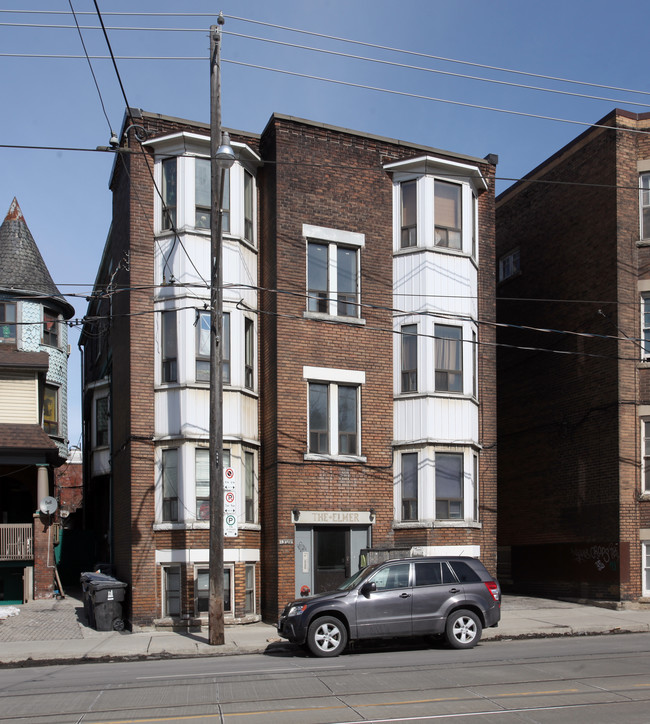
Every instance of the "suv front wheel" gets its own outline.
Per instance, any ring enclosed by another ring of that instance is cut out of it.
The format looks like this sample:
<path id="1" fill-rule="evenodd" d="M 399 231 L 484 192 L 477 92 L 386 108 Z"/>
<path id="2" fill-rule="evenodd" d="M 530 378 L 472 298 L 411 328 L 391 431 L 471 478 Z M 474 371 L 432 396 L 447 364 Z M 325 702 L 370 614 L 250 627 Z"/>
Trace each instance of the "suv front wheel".
<path id="1" fill-rule="evenodd" d="M 344 624 L 337 618 L 324 616 L 314 620 L 309 627 L 307 637 L 307 646 L 311 653 L 318 657 L 333 657 L 339 655 L 344 649 L 347 643 L 347 631 Z"/>
<path id="2" fill-rule="evenodd" d="M 457 649 L 466 649 L 474 647 L 480 640 L 482 632 L 482 626 L 478 617 L 472 612 L 468 610 L 456 610 L 447 619 L 445 630 L 446 639 L 450 646 Z"/>

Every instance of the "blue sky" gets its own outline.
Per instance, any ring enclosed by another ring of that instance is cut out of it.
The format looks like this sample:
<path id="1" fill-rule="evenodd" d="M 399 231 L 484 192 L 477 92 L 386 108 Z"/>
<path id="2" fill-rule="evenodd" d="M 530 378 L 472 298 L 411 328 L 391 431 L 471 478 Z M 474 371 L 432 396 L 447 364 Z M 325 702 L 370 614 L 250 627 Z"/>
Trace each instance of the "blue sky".
<path id="1" fill-rule="evenodd" d="M 650 93 L 630 92 L 647 88 L 646 37 L 650 10 L 638 0 L 570 0 L 535 3 L 519 0 L 403 0 L 400 4 L 383 0 L 226 0 L 220 4 L 203 0 L 140 2 L 129 0 L 98 0 L 129 104 L 149 111 L 209 122 L 209 29 L 220 9 L 226 17 L 222 52 L 223 124 L 229 127 L 260 133 L 273 111 L 480 157 L 498 153 L 498 192 L 538 164 L 616 106 L 640 113 L 650 111 Z M 16 0 L 0 7 L 0 62 L 3 91 L 0 144 L 86 148 L 107 145 L 111 128 L 119 132 L 126 104 L 110 60 L 92 59 L 101 99 L 85 59 L 24 56 L 84 55 L 69 7 L 72 2 L 90 56 L 108 55 L 92 0 Z M 5 214 L 15 195 L 54 280 L 82 319 L 110 224 L 111 201 L 108 183 L 113 157 L 107 153 L 0 148 L 0 213 Z M 79 329 L 71 328 L 69 435 L 72 446 L 81 441 Z M 334 40 L 331 36 L 423 54 L 418 56 Z M 127 60 L 120 56 L 190 57 L 202 60 Z M 178 13 L 180 8 L 187 16 L 117 15 L 111 13 Z M 378 60 L 457 74 L 449 75 L 382 63 Z M 344 55 L 325 54 L 288 45 L 325 49 Z M 272 26 L 288 26 L 320 35 L 305 35 Z M 355 87 L 318 80 L 314 76 L 353 83 Z M 504 72 L 496 68 L 520 71 L 529 75 Z M 498 84 L 464 76 L 503 81 Z M 59 11 L 60 15 L 26 11 Z M 371 61 L 344 56 L 366 56 Z"/>

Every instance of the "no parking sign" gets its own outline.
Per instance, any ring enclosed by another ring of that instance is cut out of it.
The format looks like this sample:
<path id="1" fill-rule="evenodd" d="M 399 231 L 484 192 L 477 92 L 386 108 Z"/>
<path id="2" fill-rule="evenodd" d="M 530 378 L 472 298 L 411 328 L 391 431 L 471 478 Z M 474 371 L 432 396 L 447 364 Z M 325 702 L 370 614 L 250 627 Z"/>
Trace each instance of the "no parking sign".
<path id="1" fill-rule="evenodd" d="M 228 467 L 224 469 L 224 537 L 238 537 L 237 508 L 237 491 L 235 477 L 235 472 L 233 468 Z"/>

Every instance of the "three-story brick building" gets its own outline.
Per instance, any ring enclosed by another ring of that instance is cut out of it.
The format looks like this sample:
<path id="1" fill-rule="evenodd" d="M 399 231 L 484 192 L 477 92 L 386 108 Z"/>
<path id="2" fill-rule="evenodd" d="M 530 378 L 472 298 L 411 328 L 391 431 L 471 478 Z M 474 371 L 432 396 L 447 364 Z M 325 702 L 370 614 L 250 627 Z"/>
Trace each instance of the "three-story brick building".
<path id="1" fill-rule="evenodd" d="M 494 156 L 484 160 L 275 114 L 261 134 L 230 131 L 237 160 L 229 174 L 224 201 L 224 460 L 239 481 L 238 536 L 225 538 L 226 620 L 274 619 L 283 603 L 306 587 L 315 592 L 330 588 L 358 569 L 370 550 L 463 552 L 481 557 L 494 572 L 496 565 L 494 274 Z M 119 575 L 132 585 L 132 621 L 139 625 L 197 619 L 205 610 L 208 532 L 204 517 L 207 493 L 208 381 L 205 352 L 209 310 L 209 131 L 203 124 L 131 110 L 122 150 L 118 152 L 111 184 L 114 194 L 113 222 L 84 331 L 88 491 L 112 517 L 95 519 Z"/>

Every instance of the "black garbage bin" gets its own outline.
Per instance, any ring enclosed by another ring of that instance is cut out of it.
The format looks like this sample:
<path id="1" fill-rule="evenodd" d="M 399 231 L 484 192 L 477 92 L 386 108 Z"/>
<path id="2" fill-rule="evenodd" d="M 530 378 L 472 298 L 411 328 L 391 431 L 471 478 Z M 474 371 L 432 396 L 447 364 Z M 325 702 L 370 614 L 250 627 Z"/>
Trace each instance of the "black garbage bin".
<path id="1" fill-rule="evenodd" d="M 125 625 L 122 616 L 122 604 L 124 600 L 127 584 L 107 575 L 96 573 L 83 573 L 81 579 L 83 588 L 87 589 L 87 595 L 84 589 L 84 609 L 87 599 L 89 603 L 89 611 L 88 620 L 97 631 L 124 630 Z"/>
<path id="2" fill-rule="evenodd" d="M 93 572 L 85 572 L 81 574 L 80 581 L 81 582 L 84 611 L 88 624 L 95 629 L 95 622 L 91 598 L 90 591 L 90 582 L 97 574 Z"/>

